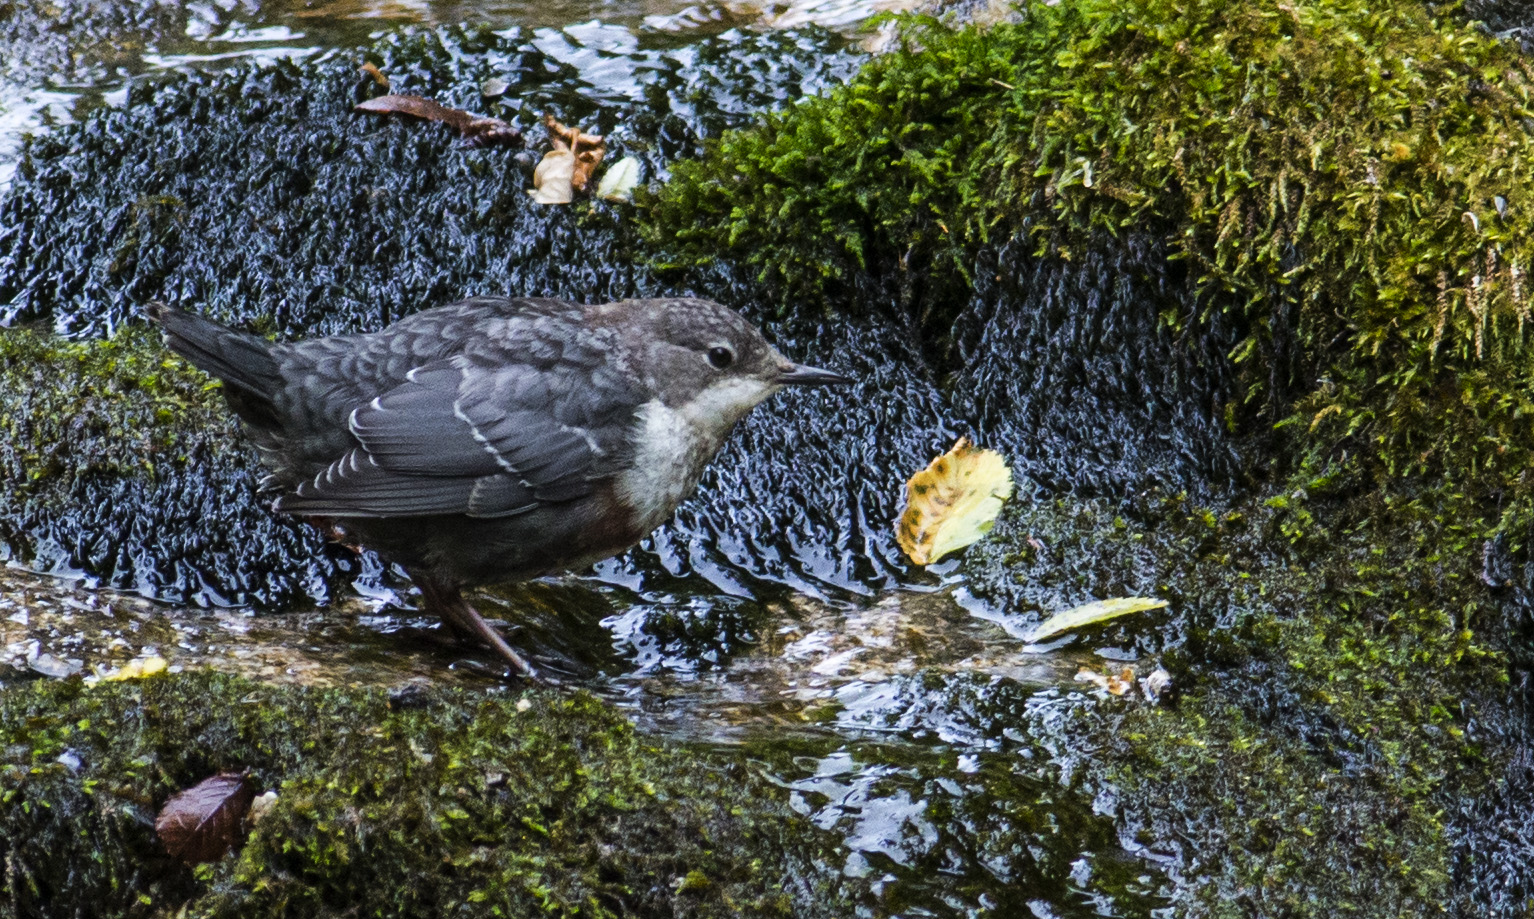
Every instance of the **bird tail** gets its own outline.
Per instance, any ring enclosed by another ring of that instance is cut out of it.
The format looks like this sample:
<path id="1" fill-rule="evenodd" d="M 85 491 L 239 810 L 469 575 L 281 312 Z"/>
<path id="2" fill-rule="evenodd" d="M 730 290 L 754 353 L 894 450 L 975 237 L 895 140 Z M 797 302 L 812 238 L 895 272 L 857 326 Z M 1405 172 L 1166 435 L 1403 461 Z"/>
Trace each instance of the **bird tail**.
<path id="1" fill-rule="evenodd" d="M 230 403 L 243 418 L 256 423 L 269 422 L 277 415 L 272 400 L 281 385 L 280 368 L 268 342 L 257 336 L 231 329 L 214 321 L 157 302 L 150 305 L 146 314 L 162 329 L 168 347 L 200 369 L 226 383 Z"/>

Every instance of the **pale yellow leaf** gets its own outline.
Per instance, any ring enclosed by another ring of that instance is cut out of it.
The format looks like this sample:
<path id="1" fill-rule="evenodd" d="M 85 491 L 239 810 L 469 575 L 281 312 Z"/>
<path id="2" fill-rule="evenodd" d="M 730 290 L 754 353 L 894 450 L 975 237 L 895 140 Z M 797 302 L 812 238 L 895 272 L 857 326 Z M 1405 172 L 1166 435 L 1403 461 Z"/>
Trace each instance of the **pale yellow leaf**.
<path id="1" fill-rule="evenodd" d="M 1012 495 L 1014 487 L 1010 468 L 999 453 L 974 447 L 966 438 L 960 438 L 951 450 L 914 475 L 907 483 L 907 505 L 896 528 L 897 542 L 914 564 L 928 565 L 980 539 L 992 526 L 1004 501 Z"/>
<path id="2" fill-rule="evenodd" d="M 605 172 L 597 190 L 598 197 L 616 201 L 626 201 L 631 199 L 633 191 L 639 182 L 640 174 L 640 161 L 633 157 L 624 157 L 610 166 Z"/>
<path id="3" fill-rule="evenodd" d="M 147 658 L 133 660 L 124 665 L 120 670 L 103 678 L 107 681 L 119 681 L 137 679 L 165 671 L 169 664 L 163 657 L 152 656 Z"/>
<path id="4" fill-rule="evenodd" d="M 1020 640 L 1030 644 L 1044 641 L 1067 631 L 1102 622 L 1131 613 L 1167 607 L 1168 601 L 1159 599 L 1139 597 L 1127 597 L 1098 601 L 1073 608 L 1050 616 L 1022 635 Z"/>
<path id="5" fill-rule="evenodd" d="M 577 157 L 569 150 L 565 150 L 553 150 L 546 154 L 536 168 L 533 179 L 535 188 L 528 192 L 535 202 L 545 204 L 569 204 L 573 197 L 573 179 Z"/>

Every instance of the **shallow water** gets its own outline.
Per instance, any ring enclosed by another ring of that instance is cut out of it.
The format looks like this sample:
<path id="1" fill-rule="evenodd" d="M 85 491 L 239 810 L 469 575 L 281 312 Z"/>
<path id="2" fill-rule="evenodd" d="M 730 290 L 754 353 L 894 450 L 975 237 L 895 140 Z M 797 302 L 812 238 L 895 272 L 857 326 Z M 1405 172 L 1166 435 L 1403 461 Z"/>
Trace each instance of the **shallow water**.
<path id="1" fill-rule="evenodd" d="M 247 63 L 269 63 L 280 59 L 319 60 L 361 48 L 391 29 L 477 23 L 496 29 L 535 30 L 540 46 L 591 74 L 590 62 L 610 51 L 638 47 L 670 47 L 732 28 L 782 29 L 816 25 L 853 31 L 874 12 L 915 8 L 915 0 L 798 0 L 775 3 L 741 0 L 554 0 L 550 2 L 491 0 L 337 0 L 311 3 L 300 0 L 122 0 L 76 9 L 25 0 L 0 8 L 0 28 L 11 35 L 0 47 L 0 191 L 10 184 L 25 137 L 79 120 L 99 106 L 122 104 L 132 83 L 179 71 L 224 69 Z"/>
<path id="2" fill-rule="evenodd" d="M 859 916 L 1004 916 L 1024 907 L 1059 916 L 1146 916 L 1161 903 L 1163 880 L 1154 864 L 1126 851 L 1088 802 L 1060 784 L 1046 756 L 1021 734 L 994 731 L 993 718 L 1011 716 L 1040 695 L 1067 699 L 1094 692 L 1111 705 L 1147 705 L 1137 692 L 1113 699 L 1076 681 L 1077 670 L 1123 666 L 1094 655 L 1089 644 L 1041 654 L 1024 648 L 1002 626 L 971 616 L 945 590 L 893 592 L 867 603 L 830 603 L 786 592 L 767 600 L 635 592 L 596 579 L 547 580 L 476 598 L 486 617 L 498 617 L 546 673 L 593 690 L 625 709 L 644 730 L 738 755 L 742 750 L 793 792 L 793 806 L 815 824 L 844 837 L 842 874 L 859 885 Z M 129 663 L 162 659 L 169 671 L 207 667 L 283 684 L 376 686 L 400 694 L 425 686 L 501 687 L 505 676 L 495 657 L 457 642 L 385 587 L 322 612 L 258 616 L 236 609 L 178 608 L 14 567 L 0 567 L 0 686 L 41 678 L 113 679 Z M 700 642 L 714 642 L 715 652 L 698 652 Z"/>

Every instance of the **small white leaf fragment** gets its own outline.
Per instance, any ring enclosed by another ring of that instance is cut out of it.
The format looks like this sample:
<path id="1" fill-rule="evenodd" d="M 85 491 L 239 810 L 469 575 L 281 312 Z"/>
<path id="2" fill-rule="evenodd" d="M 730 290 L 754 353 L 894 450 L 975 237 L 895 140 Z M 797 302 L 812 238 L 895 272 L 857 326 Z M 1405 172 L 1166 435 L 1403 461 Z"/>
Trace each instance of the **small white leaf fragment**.
<path id="1" fill-rule="evenodd" d="M 494 98 L 504 95 L 510 87 L 509 81 L 499 78 L 492 78 L 484 81 L 481 85 L 481 92 L 483 97 L 490 98 Z"/>
<path id="2" fill-rule="evenodd" d="M 1028 644 L 1041 642 L 1068 631 L 1102 622 L 1131 613 L 1162 608 L 1168 606 L 1168 601 L 1154 598 L 1126 597 L 1093 602 L 1052 615 L 1023 634 L 1020 640 Z"/>
<path id="3" fill-rule="evenodd" d="M 1163 668 L 1158 667 L 1144 678 L 1140 680 L 1140 686 L 1147 701 L 1153 704 L 1160 704 L 1169 699 L 1173 684 L 1170 674 Z"/>
<path id="4" fill-rule="evenodd" d="M 634 157 L 624 157 L 611 165 L 604 174 L 597 190 L 598 196 L 606 200 L 619 201 L 631 200 L 633 191 L 640 179 L 640 161 Z"/>
<path id="5" fill-rule="evenodd" d="M 278 798 L 277 791 L 269 790 L 253 798 L 247 818 L 251 824 L 258 823 L 272 808 L 277 802 Z"/>

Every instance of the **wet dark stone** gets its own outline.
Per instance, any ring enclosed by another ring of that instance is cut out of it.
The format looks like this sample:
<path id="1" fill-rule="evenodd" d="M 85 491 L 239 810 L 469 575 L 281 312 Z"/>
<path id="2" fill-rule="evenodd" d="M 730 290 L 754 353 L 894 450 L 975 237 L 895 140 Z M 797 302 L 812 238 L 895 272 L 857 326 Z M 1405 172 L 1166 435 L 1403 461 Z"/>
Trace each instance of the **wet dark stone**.
<path id="1" fill-rule="evenodd" d="M 583 202 L 566 208 L 532 204 L 526 194 L 533 158 L 467 148 L 445 127 L 352 113 L 353 103 L 381 90 L 348 60 L 315 65 L 287 63 L 136 83 L 126 108 L 107 110 L 32 143 L 0 214 L 0 324 L 47 324 L 73 339 L 86 340 L 138 321 L 143 304 L 158 298 L 286 338 L 376 328 L 408 313 L 480 292 L 559 296 L 591 301 L 685 292 L 700 281 L 652 270 L 639 252 L 628 206 Z M 20 498 L 0 510 L 0 536 L 37 568 L 70 571 L 163 600 L 282 607 L 329 599 L 336 581 L 359 569 L 348 551 L 327 545 L 313 529 L 267 512 L 250 451 L 230 425 L 182 431 L 176 413 L 135 415 L 133 425 L 176 433 L 179 460 L 154 474 L 69 475 L 46 483 L 48 501 Z M 556 58 L 532 46 L 527 35 L 451 30 L 391 35 L 371 52 L 399 92 L 413 92 L 512 121 L 531 135 L 545 110 L 609 136 L 609 161 L 635 154 L 653 179 L 670 157 L 699 153 L 701 141 L 845 72 L 855 59 L 830 32 L 730 36 L 686 48 L 621 54 L 569 46 Z M 821 558 L 830 526 L 858 519 L 857 494 L 799 470 L 833 467 L 834 431 L 814 431 L 817 403 L 798 398 L 748 429 L 745 450 L 777 450 L 774 472 L 794 488 L 767 489 L 733 446 L 705 505 L 680 525 L 687 537 L 657 536 L 669 566 L 711 570 L 755 559 L 751 572 L 773 580 L 850 584 L 869 573 L 864 541 L 888 554 L 889 534 L 854 535 L 851 549 Z M 706 278 L 712 294 L 759 315 L 756 287 L 720 273 Z M 773 540 L 799 519 L 795 502 L 815 498 L 825 511 L 802 525 L 803 560 Z M 737 549 L 716 547 L 712 534 L 734 530 L 736 518 L 759 529 Z M 797 356 L 837 363 L 840 344 L 807 341 Z M 479 84 L 494 75 L 514 84 L 494 105 L 480 97 Z M 900 445 L 876 462 L 913 463 L 921 453 Z M 718 498 L 716 486 L 733 479 L 756 494 Z"/>
<path id="2" fill-rule="evenodd" d="M 353 104 L 383 91 L 350 61 L 337 59 L 317 66 L 285 62 L 218 75 L 193 74 L 133 84 L 128 104 L 33 142 L 0 213 L 0 310 L 0 322 L 46 320 L 71 337 L 97 335 L 135 318 L 138 307 L 155 298 L 292 336 L 378 328 L 395 318 L 476 292 L 608 300 L 660 291 L 660 285 L 635 258 L 635 238 L 621 210 L 602 203 L 550 208 L 528 200 L 529 165 L 503 151 L 466 148 L 446 129 L 401 118 L 354 114 Z M 737 37 L 706 42 L 696 53 L 637 52 L 609 86 L 588 84 L 575 68 L 536 49 L 525 34 L 448 30 L 392 36 L 370 52 L 397 93 L 415 93 L 510 121 L 531 137 L 544 111 L 609 137 L 608 157 L 640 156 L 651 179 L 665 158 L 697 152 L 701 139 L 746 122 L 746 112 L 793 98 L 845 70 L 853 59 L 829 33 Z M 493 76 L 513 85 L 493 106 L 480 96 L 479 86 Z"/>
<path id="3" fill-rule="evenodd" d="M 1132 233 L 1125 238 L 1104 238 L 1070 260 L 1034 256 L 1032 241 L 1022 236 L 981 255 L 973 269 L 974 297 L 954 325 L 964 356 L 953 387 L 958 411 L 974 421 L 982 442 L 1009 457 L 1015 468 L 1054 491 L 1120 497 L 1151 488 L 1209 496 L 1243 480 L 1243 456 L 1223 426 L 1222 409 L 1239 395 L 1227 356 L 1239 337 L 1224 312 L 1199 319 L 1199 303 L 1180 261 L 1169 261 L 1165 242 L 1148 234 Z"/>

